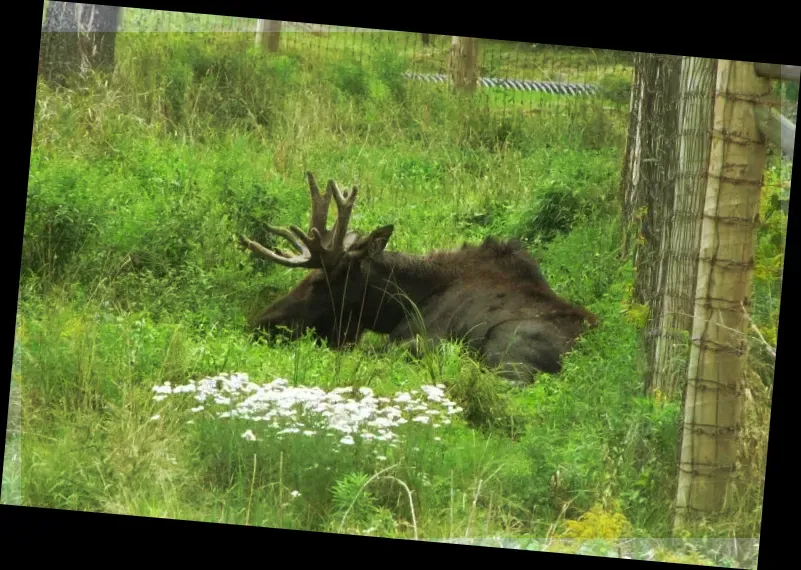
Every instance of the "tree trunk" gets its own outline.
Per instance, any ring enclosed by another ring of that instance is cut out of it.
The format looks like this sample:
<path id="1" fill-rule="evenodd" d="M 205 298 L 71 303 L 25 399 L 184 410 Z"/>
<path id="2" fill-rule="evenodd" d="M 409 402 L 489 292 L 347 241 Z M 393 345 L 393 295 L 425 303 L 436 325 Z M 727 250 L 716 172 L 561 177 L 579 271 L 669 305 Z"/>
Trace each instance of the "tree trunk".
<path id="1" fill-rule="evenodd" d="M 661 318 L 662 289 L 665 281 L 666 269 L 663 254 L 670 235 L 673 200 L 673 188 L 677 166 L 678 110 L 680 57 L 654 54 L 637 54 L 633 84 L 626 156 L 621 182 L 621 196 L 623 215 L 623 253 L 627 258 L 632 228 L 637 231 L 634 249 L 634 264 L 636 273 L 632 300 L 649 308 L 645 338 L 650 367 L 654 331 L 658 331 Z"/>
<path id="2" fill-rule="evenodd" d="M 639 180 L 639 169 L 641 150 L 641 129 L 645 86 L 643 78 L 644 69 L 637 55 L 635 59 L 630 100 L 625 156 L 620 179 L 620 197 L 622 216 L 621 259 L 627 259 L 630 252 L 630 227 L 633 221 L 637 185 Z"/>
<path id="3" fill-rule="evenodd" d="M 735 467 L 736 441 L 742 406 L 742 385 L 748 346 L 745 334 L 746 316 L 754 262 L 755 238 L 765 157 L 765 145 L 756 125 L 753 102 L 765 99 L 771 92 L 770 82 L 757 76 L 752 63 L 720 60 L 717 71 L 712 143 L 702 225 L 691 346 L 686 391 L 674 528 L 679 529 L 692 517 L 716 514 L 724 507 L 728 485 Z"/>
<path id="4" fill-rule="evenodd" d="M 454 36 L 452 40 L 452 45 L 450 55 L 449 67 L 452 84 L 456 89 L 468 92 L 474 91 L 477 85 L 477 74 L 478 44 L 476 38 L 469 38 Z"/>
<path id="5" fill-rule="evenodd" d="M 121 19 L 122 11 L 121 7 L 51 1 L 48 5 L 42 32 L 39 62 L 39 72 L 46 81 L 65 86 L 70 77 L 91 69 L 101 71 L 112 71 L 114 66 L 116 35 Z"/>
<path id="6" fill-rule="evenodd" d="M 257 21 L 256 44 L 261 46 L 266 52 L 277 52 L 279 48 L 282 22 L 274 20 L 260 20 Z"/>
<path id="7" fill-rule="evenodd" d="M 82 9 L 81 20 L 84 27 L 85 33 L 79 35 L 86 63 L 90 69 L 108 71 L 113 70 L 115 61 L 116 35 L 121 21 L 122 7 L 84 4 Z"/>
<path id="8" fill-rule="evenodd" d="M 634 197 L 635 214 L 634 218 L 639 230 L 634 250 L 634 262 L 636 269 L 634 293 L 636 301 L 649 305 L 652 316 L 648 328 L 648 339 L 655 326 L 654 317 L 661 317 L 660 294 L 664 271 L 664 264 L 660 255 L 670 231 L 670 213 L 673 208 L 673 188 L 677 163 L 676 159 L 678 116 L 678 82 L 681 59 L 674 56 L 644 54 L 642 118 L 640 126 L 640 151 L 636 156 L 640 163 L 635 165 L 639 172 Z"/>
<path id="9" fill-rule="evenodd" d="M 39 73 L 43 79 L 49 83 L 63 85 L 69 76 L 78 71 L 80 67 L 80 56 L 78 48 L 77 29 L 75 13 L 75 4 L 55 1 L 51 1 L 48 5 L 42 30 L 41 37 L 39 60 Z"/>
<path id="10" fill-rule="evenodd" d="M 666 277 L 662 290 L 661 317 L 654 342 L 648 343 L 648 350 L 652 351 L 650 373 L 645 385 L 650 391 L 656 390 L 672 396 L 679 386 L 679 380 L 686 376 L 690 332 L 692 324 L 704 195 L 706 191 L 714 99 L 716 60 L 712 59 L 685 57 L 682 61 L 680 84 L 678 171 L 675 184 L 670 238 L 665 244 Z"/>

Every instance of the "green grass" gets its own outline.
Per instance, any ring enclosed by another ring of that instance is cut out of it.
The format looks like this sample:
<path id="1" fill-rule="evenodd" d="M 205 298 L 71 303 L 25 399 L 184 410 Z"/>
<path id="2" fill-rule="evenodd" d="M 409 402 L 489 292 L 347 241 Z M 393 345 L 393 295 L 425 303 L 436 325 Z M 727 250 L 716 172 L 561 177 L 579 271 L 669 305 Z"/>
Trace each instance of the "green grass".
<path id="1" fill-rule="evenodd" d="M 499 116 L 495 105 L 454 96 L 437 86 L 413 85 L 397 78 L 405 60 L 387 48 L 360 67 L 355 59 L 293 48 L 271 57 L 250 48 L 252 38 L 230 33 L 210 41 L 198 34 L 120 34 L 117 71 L 111 80 L 89 78 L 81 88 L 54 90 L 39 84 L 28 194 L 18 327 L 19 363 L 13 374 L 22 389 L 22 498 L 29 505 L 235 523 L 423 538 L 568 536 L 594 507 L 625 516 L 631 537 L 669 537 L 681 403 L 643 397 L 640 324 L 628 312 L 631 265 L 618 260 L 617 192 L 626 121 L 589 105 L 580 110 Z M 603 324 L 580 341 L 558 376 L 544 375 L 526 390 L 512 389 L 451 344 L 419 361 L 371 334 L 352 352 L 334 352 L 306 340 L 274 347 L 252 341 L 245 328 L 248 317 L 294 285 L 303 273 L 258 261 L 237 248 L 233 236 L 243 232 L 268 245 L 264 224 L 304 224 L 309 216 L 303 170 L 362 189 L 353 226 L 363 231 L 394 222 L 391 250 L 421 253 L 495 235 L 524 239 L 557 292 L 599 314 Z M 175 385 L 222 372 L 246 372 L 257 383 L 285 377 L 290 383 L 321 387 L 366 386 L 383 396 L 441 381 L 465 413 L 434 437 L 430 430 L 413 430 L 383 463 L 357 445 L 334 453 L 323 439 L 296 437 L 250 442 L 240 437 L 252 424 L 188 412 L 188 402 L 153 401 L 153 386 L 169 381 Z M 756 382 L 751 434 L 756 451 L 743 457 L 754 473 L 740 487 L 734 511 L 701 533 L 705 536 L 758 536 L 768 406 L 763 384 Z M 763 330 L 775 330 L 777 269 L 764 261 L 755 316 Z M 763 231 L 759 259 L 774 259 L 784 245 Z"/>

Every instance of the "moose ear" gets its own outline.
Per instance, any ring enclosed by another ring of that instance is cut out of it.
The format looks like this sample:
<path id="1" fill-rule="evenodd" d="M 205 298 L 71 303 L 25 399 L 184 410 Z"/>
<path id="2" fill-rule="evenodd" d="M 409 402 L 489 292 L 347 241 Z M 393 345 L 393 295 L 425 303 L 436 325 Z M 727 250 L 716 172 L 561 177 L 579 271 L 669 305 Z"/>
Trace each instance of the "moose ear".
<path id="1" fill-rule="evenodd" d="M 387 225 L 374 230 L 367 238 L 367 255 L 371 258 L 381 253 L 387 245 L 388 241 L 394 230 L 394 225 Z"/>

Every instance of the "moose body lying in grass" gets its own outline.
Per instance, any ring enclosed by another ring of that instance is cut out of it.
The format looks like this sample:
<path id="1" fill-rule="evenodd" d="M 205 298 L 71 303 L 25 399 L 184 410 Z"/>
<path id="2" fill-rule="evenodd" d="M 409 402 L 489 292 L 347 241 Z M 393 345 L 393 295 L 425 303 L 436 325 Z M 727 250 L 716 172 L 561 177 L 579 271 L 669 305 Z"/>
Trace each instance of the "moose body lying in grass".
<path id="1" fill-rule="evenodd" d="M 585 329 L 585 322 L 596 325 L 595 315 L 558 297 L 547 284 L 536 262 L 517 241 L 503 242 L 488 237 L 480 246 L 464 245 L 460 250 L 436 252 L 423 256 L 384 251 L 394 226 L 382 226 L 366 236 L 347 230 L 358 189 L 343 194 L 333 181 L 329 181 L 325 196 L 321 195 L 312 173 L 307 173 L 312 199 L 311 226 L 308 234 L 293 225 L 287 229 L 268 227 L 269 232 L 284 238 L 299 252 L 295 255 L 278 250 L 273 251 L 241 235 L 240 244 L 266 259 L 284 266 L 313 269 L 291 292 L 267 308 L 255 323 L 258 331 L 274 332 L 280 327 L 286 327 L 296 339 L 310 328 L 332 348 L 354 345 L 365 330 L 388 334 L 392 341 L 407 341 L 415 348 L 422 337 L 433 347 L 441 340 L 462 341 L 503 377 L 519 382 L 531 381 L 536 370 L 555 374 L 561 370 L 561 358 Z M 336 201 L 338 215 L 332 231 L 325 228 L 331 197 Z"/>

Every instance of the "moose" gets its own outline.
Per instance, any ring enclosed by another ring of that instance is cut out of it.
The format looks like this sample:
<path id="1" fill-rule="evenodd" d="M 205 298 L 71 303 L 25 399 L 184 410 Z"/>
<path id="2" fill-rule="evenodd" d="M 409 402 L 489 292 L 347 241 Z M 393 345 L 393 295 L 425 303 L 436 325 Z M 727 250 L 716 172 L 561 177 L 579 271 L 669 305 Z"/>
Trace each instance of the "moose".
<path id="1" fill-rule="evenodd" d="M 517 240 L 503 241 L 488 236 L 480 246 L 465 244 L 458 250 L 434 252 L 424 257 L 385 250 L 395 226 L 385 225 L 365 235 L 348 229 L 358 189 L 342 192 L 331 179 L 323 196 L 311 172 L 306 172 L 312 204 L 309 233 L 293 225 L 286 228 L 266 227 L 268 233 L 282 237 L 297 251 L 293 254 L 277 248 L 272 250 L 240 234 L 240 245 L 269 261 L 285 266 L 313 270 L 290 292 L 267 308 L 254 322 L 256 333 L 274 333 L 283 327 L 296 339 L 310 328 L 317 339 L 336 349 L 356 345 L 365 330 L 388 335 L 391 341 L 404 343 L 417 355 L 423 343 L 430 348 L 444 340 L 461 341 L 499 375 L 515 383 L 529 383 L 537 372 L 560 373 L 562 357 L 587 328 L 597 326 L 597 316 L 557 296 L 547 283 L 537 263 Z M 336 201 L 337 215 L 333 229 L 326 229 L 331 197 Z"/>

